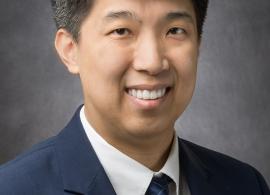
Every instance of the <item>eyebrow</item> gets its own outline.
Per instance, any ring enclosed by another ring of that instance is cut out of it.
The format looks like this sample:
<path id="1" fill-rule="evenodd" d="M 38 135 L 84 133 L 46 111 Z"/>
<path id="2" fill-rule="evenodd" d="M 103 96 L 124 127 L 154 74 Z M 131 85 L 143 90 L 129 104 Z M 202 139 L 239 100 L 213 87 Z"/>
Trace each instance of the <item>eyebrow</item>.
<path id="1" fill-rule="evenodd" d="M 119 11 L 112 11 L 107 14 L 104 18 L 105 21 L 110 21 L 116 19 L 129 19 L 136 20 L 140 22 L 141 22 L 140 18 L 134 13 L 129 11 L 123 10 Z M 182 21 L 183 19 L 188 21 L 192 23 L 194 23 L 194 19 L 193 18 L 189 13 L 182 11 L 172 11 L 168 13 L 162 19 L 162 20 L 169 21 L 181 19 Z"/>
<path id="2" fill-rule="evenodd" d="M 193 18 L 189 13 L 182 11 L 174 11 L 167 13 L 165 17 L 165 20 L 171 21 L 172 20 L 183 19 L 188 21 L 192 23 L 194 23 L 194 19 Z"/>
<path id="3" fill-rule="evenodd" d="M 141 21 L 138 16 L 134 13 L 129 11 L 121 10 L 123 11 L 112 11 L 107 14 L 104 19 L 106 21 L 108 21 L 116 19 L 129 19 Z"/>

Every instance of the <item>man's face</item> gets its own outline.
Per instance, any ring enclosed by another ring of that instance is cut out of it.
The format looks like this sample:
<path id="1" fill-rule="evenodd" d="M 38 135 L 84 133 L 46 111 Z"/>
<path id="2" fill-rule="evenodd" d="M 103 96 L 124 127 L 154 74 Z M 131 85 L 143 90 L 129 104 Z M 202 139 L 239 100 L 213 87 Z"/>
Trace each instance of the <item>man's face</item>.
<path id="1" fill-rule="evenodd" d="M 77 63 L 82 84 L 85 102 L 86 115 L 90 123 L 101 135 L 109 140 L 115 139 L 132 140 L 149 138 L 158 135 L 166 135 L 173 132 L 175 121 L 184 110 L 191 99 L 195 84 L 199 42 L 197 33 L 194 9 L 190 0 L 96 0 L 90 13 L 81 26 L 80 39 L 77 45 Z"/>

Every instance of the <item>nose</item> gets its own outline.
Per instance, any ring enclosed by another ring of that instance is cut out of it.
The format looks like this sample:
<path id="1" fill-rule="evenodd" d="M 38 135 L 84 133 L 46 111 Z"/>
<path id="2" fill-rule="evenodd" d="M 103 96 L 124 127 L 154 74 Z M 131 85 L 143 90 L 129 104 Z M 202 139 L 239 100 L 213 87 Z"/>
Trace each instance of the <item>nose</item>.
<path id="1" fill-rule="evenodd" d="M 139 39 L 135 49 L 133 63 L 133 68 L 137 71 L 143 72 L 147 72 L 150 75 L 155 75 L 160 74 L 160 73 L 169 69 L 169 64 L 167 59 L 163 56 L 162 46 L 163 45 L 159 43 L 155 37 L 156 36 L 144 36 L 143 38 Z"/>

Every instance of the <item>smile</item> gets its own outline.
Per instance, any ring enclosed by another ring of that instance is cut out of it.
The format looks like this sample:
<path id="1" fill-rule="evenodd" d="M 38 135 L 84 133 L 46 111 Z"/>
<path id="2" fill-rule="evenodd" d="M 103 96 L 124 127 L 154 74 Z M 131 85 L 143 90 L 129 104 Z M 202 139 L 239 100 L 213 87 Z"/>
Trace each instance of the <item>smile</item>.
<path id="1" fill-rule="evenodd" d="M 138 99 L 145 100 L 153 100 L 158 99 L 164 97 L 168 88 L 164 88 L 166 87 L 163 88 L 154 90 L 147 90 L 143 89 L 145 90 L 135 89 L 129 89 L 127 90 L 128 94 Z"/>

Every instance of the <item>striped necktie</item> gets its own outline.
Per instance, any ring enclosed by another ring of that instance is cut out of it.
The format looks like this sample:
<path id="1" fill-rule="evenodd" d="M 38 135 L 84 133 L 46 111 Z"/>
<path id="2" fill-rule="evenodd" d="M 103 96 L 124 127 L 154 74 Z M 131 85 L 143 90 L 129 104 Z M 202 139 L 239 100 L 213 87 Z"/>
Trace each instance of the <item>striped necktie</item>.
<path id="1" fill-rule="evenodd" d="M 155 176 L 153 177 L 151 182 L 145 194 L 146 195 L 169 195 L 169 183 L 173 182 L 172 181 L 172 179 L 166 175 L 165 174 L 161 174 L 163 175 Z"/>

